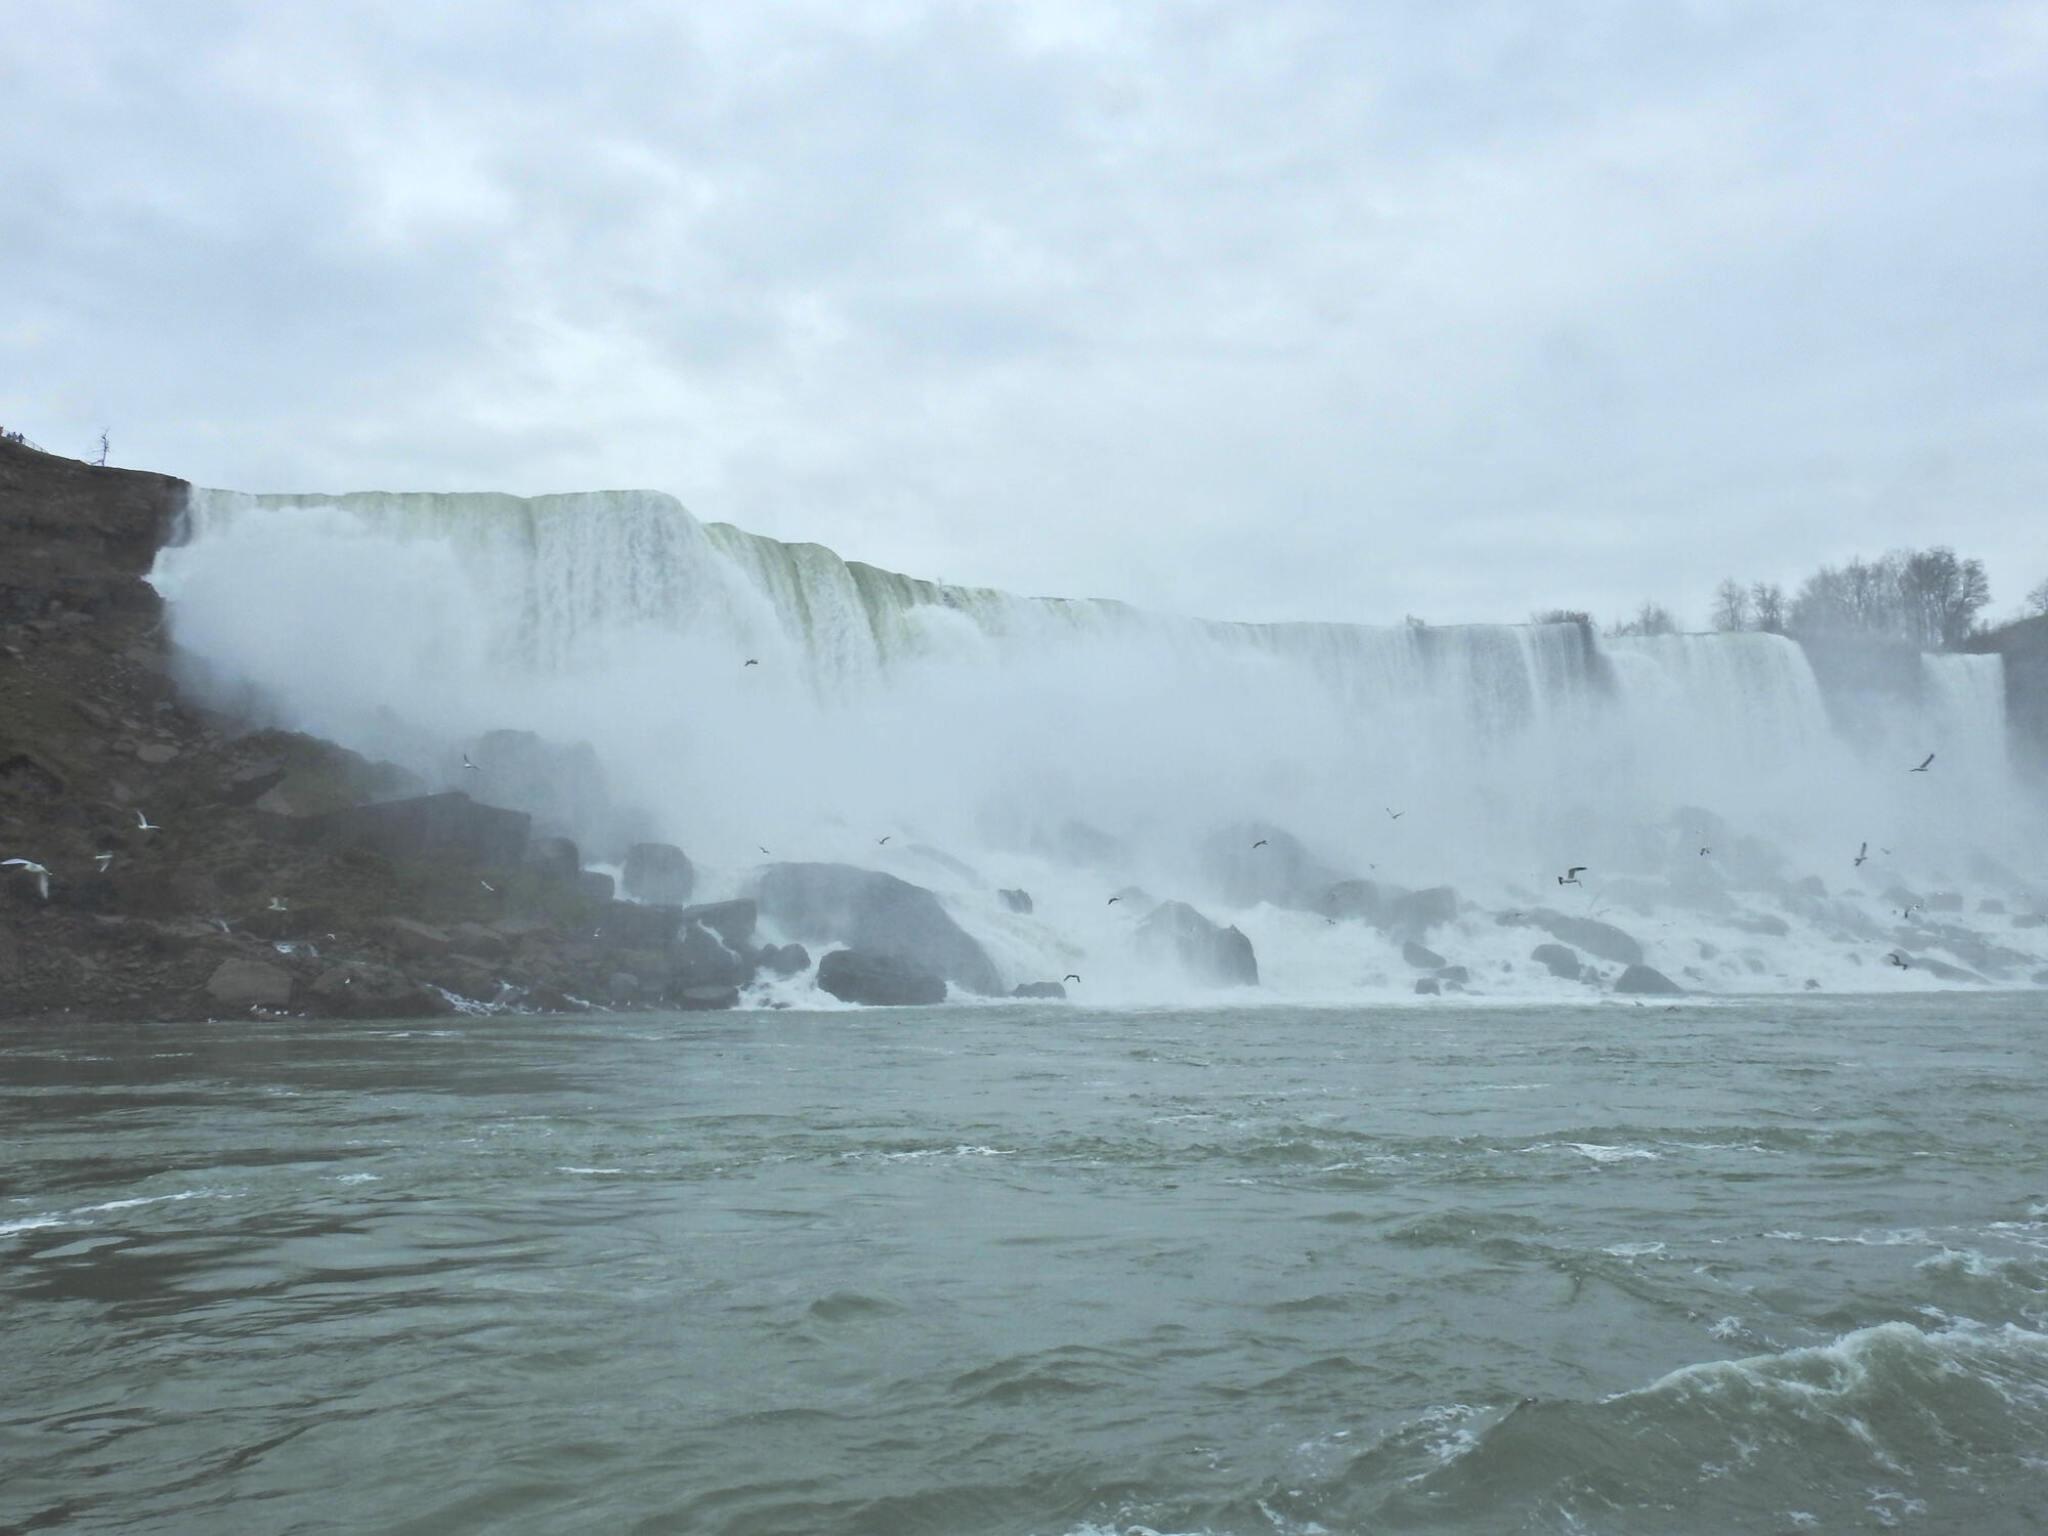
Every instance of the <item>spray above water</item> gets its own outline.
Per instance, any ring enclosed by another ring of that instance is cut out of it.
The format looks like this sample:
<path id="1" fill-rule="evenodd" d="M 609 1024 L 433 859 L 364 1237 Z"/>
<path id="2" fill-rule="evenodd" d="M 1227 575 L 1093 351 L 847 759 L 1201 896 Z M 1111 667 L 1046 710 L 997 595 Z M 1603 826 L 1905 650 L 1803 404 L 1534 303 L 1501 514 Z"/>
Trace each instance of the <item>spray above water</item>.
<path id="1" fill-rule="evenodd" d="M 1769 634 L 1604 639 L 1578 624 L 1443 627 L 1220 623 L 1148 614 L 1115 602 L 1028 598 L 919 580 L 696 519 L 660 493 L 270 496 L 194 490 L 183 533 L 155 570 L 192 686 L 250 719 L 322 735 L 453 788 L 465 788 L 461 754 L 491 730 L 515 729 L 587 747 L 624 819 L 566 827 L 595 859 L 619 859 L 621 827 L 676 843 L 735 890 L 771 847 L 777 859 L 865 863 L 939 890 L 1012 981 L 1077 972 L 1133 1001 L 1170 984 L 1133 957 L 1128 932 L 1149 903 L 1104 904 L 1120 888 L 1189 901 L 1252 935 L 1264 985 L 1301 996 L 1410 989 L 1415 969 L 1308 889 L 1360 877 L 1387 886 L 1456 888 L 1458 954 L 1527 989 L 1528 933 L 1497 931 L 1496 915 L 1565 896 L 1638 932 L 1671 971 L 1708 964 L 1700 985 L 1874 984 L 1883 947 L 1849 925 L 1855 902 L 1890 888 L 2027 891 L 1998 865 L 2039 813 L 2015 788 L 2007 761 L 1999 657 L 1925 656 L 1911 685 L 1877 706 L 1825 692 L 1798 644 Z M 1793 913 L 1795 944 L 1829 946 L 1839 962 L 1780 954 L 1722 975 L 1698 954 L 1700 936 L 1814 873 L 1849 909 Z M 1226 832 L 1232 855 L 1270 859 L 1282 875 L 1247 877 L 1213 851 Z M 1590 865 L 1583 892 L 1555 891 L 1556 870 Z M 1866 840 L 1896 851 L 1864 871 L 1850 861 Z M 998 887 L 1030 889 L 1034 911 L 1008 910 Z M 1901 773 L 1933 749 L 1935 772 Z"/>

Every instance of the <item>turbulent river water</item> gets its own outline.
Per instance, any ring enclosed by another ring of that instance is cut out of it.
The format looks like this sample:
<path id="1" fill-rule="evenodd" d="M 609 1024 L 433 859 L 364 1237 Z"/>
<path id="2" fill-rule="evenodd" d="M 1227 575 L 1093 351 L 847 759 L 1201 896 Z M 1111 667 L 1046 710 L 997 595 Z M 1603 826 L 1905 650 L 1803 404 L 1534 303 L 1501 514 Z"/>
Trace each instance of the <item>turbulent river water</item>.
<path id="1" fill-rule="evenodd" d="M 1 1529 L 160 1532 L 1122 1533 L 2036 1531 L 2048 1527 L 2048 1036 L 2038 995 L 1629 1006 L 1115 1012 L 1010 1006 L 860 1013 L 74 1028 L 9 1035 L 0 1050 Z"/>

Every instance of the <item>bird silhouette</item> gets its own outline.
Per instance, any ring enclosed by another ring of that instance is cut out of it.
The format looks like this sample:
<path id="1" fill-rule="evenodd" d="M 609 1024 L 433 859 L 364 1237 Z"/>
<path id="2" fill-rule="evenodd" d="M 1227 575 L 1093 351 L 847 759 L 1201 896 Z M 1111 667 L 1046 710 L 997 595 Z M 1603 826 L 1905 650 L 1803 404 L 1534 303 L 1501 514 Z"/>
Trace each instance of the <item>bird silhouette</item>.
<path id="1" fill-rule="evenodd" d="M 1896 950 L 1887 955 L 1887 962 L 1902 970 L 1911 969 L 1910 964 L 1904 956 Z"/>
<path id="2" fill-rule="evenodd" d="M 1108 899 L 1107 905 L 1115 905 L 1121 898 L 1117 896 L 1113 896 Z"/>
<path id="3" fill-rule="evenodd" d="M 1557 877 L 1557 882 L 1560 886 L 1582 884 L 1578 877 L 1588 866 L 1570 866 L 1565 875 Z"/>
<path id="4" fill-rule="evenodd" d="M 480 771 L 479 765 L 475 764 L 469 757 L 465 751 L 462 755 L 462 766 L 464 770 L 471 771 Z"/>
<path id="5" fill-rule="evenodd" d="M 1909 770 L 1909 772 L 1918 773 L 1927 772 L 1936 755 L 1931 751 L 1921 764 Z"/>
<path id="6" fill-rule="evenodd" d="M 161 830 L 160 826 L 149 821 L 144 812 L 137 810 L 136 814 L 139 830 L 144 831 Z"/>
<path id="7" fill-rule="evenodd" d="M 1262 838 L 1254 842 L 1251 848 L 1255 849 L 1269 845 L 1267 839 Z"/>
<path id="8" fill-rule="evenodd" d="M 1853 860 L 1853 867 L 1859 867 L 1868 860 L 1868 843 L 1866 841 L 1860 844 L 1858 853 Z"/>
<path id="9" fill-rule="evenodd" d="M 890 840 L 890 836 L 886 835 L 878 840 L 878 846 L 885 846 Z"/>
<path id="10" fill-rule="evenodd" d="M 1711 848 L 1704 846 L 1699 849 L 1699 856 L 1708 856 L 1711 852 Z"/>
<path id="11" fill-rule="evenodd" d="M 1063 981 L 1068 982 L 1080 983 L 1082 978 L 1076 973 L 1068 973 L 1063 977 Z"/>
<path id="12" fill-rule="evenodd" d="M 0 867 L 20 867 L 23 872 L 36 880 L 40 898 L 46 902 L 49 894 L 49 870 L 41 863 L 24 858 L 11 858 L 0 862 Z"/>
<path id="13" fill-rule="evenodd" d="M 1385 810 L 1391 820 L 1398 820 L 1405 815 L 1405 810 L 1401 811 L 1396 811 L 1389 807 Z"/>
<path id="14" fill-rule="evenodd" d="M 766 846 L 757 845 L 758 850 L 761 854 L 772 857 L 769 850 L 764 847 Z"/>

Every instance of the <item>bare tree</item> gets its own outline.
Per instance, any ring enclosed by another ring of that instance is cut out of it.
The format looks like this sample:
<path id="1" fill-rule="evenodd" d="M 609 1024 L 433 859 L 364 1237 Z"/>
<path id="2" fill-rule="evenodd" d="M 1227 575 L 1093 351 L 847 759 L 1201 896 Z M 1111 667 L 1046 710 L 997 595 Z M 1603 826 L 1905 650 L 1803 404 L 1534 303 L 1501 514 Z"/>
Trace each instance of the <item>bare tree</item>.
<path id="1" fill-rule="evenodd" d="M 1726 632 L 1744 631 L 1754 627 L 1754 607 L 1750 591 L 1732 578 L 1726 578 L 1716 588 L 1711 618 L 1712 625 L 1717 631 Z"/>
<path id="2" fill-rule="evenodd" d="M 1615 623 L 1610 632 L 1617 636 L 1654 636 L 1675 634 L 1678 630 L 1677 621 L 1667 608 L 1650 601 L 1645 601 L 1632 618 Z"/>
<path id="3" fill-rule="evenodd" d="M 1787 604 L 1782 587 L 1778 584 L 1758 581 L 1751 585 L 1749 595 L 1754 627 L 1759 631 L 1781 635 L 1786 632 Z"/>
<path id="4" fill-rule="evenodd" d="M 106 467 L 109 451 L 109 434 L 104 428 L 98 439 L 98 456 L 96 462 L 96 467 Z"/>
<path id="5" fill-rule="evenodd" d="M 2031 590 L 2024 599 L 2024 611 L 2030 615 L 2048 615 L 2048 579 L 2044 579 L 2041 583 Z"/>

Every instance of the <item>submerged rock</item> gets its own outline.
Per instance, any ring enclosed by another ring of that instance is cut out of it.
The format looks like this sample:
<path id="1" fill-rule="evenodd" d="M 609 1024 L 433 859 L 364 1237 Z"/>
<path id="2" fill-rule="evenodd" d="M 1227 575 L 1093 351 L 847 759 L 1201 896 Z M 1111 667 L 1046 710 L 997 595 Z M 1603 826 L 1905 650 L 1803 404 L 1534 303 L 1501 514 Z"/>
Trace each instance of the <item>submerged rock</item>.
<path id="1" fill-rule="evenodd" d="M 1038 981 L 1020 984 L 1012 989 L 1011 995 L 1016 998 L 1031 999 L 1064 999 L 1068 996 L 1064 983 L 1056 981 Z"/>
<path id="2" fill-rule="evenodd" d="M 1141 949 L 1155 957 L 1172 957 L 1194 979 L 1212 985 L 1258 985 L 1258 969 L 1250 940 L 1235 927 L 1220 928 L 1189 905 L 1173 900 L 1160 905 L 1139 925 L 1138 938 Z"/>
<path id="3" fill-rule="evenodd" d="M 784 931 L 805 941 L 844 944 L 866 956 L 893 959 L 916 971 L 932 973 L 971 992 L 992 996 L 1003 994 L 1000 975 L 979 943 L 956 924 L 934 893 L 887 874 L 846 865 L 789 863 L 770 866 L 761 876 L 757 891 L 760 913 Z"/>
<path id="4" fill-rule="evenodd" d="M 759 954 L 759 967 L 778 975 L 787 976 L 798 974 L 808 969 L 811 963 L 809 952 L 802 944 L 792 943 L 779 946 L 769 946 Z"/>
<path id="5" fill-rule="evenodd" d="M 1614 982 L 1614 990 L 1618 993 L 1640 995 L 1679 995 L 1684 990 L 1660 972 L 1644 964 L 1628 964 Z"/>
<path id="6" fill-rule="evenodd" d="M 946 996 L 946 983 L 940 976 L 892 956 L 846 949 L 829 953 L 818 963 L 817 986 L 842 1001 L 872 1006 L 920 1006 L 944 1003 Z"/>

